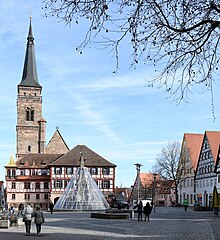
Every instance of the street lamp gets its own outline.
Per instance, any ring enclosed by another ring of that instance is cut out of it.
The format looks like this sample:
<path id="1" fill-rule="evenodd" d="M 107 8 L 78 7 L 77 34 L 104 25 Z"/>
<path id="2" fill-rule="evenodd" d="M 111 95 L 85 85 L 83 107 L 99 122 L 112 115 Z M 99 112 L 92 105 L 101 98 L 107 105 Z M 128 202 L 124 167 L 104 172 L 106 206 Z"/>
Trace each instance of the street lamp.
<path id="1" fill-rule="evenodd" d="M 155 209 L 156 201 L 155 197 L 156 191 L 156 179 L 157 173 L 153 173 L 153 195 L 152 200 L 154 209 L 154 213 L 155 213 Z"/>
<path id="2" fill-rule="evenodd" d="M 139 203 L 140 193 L 140 180 L 139 176 L 140 174 L 140 170 L 141 166 L 144 166 L 141 164 L 137 163 L 133 165 L 137 166 L 136 167 L 137 173 L 137 179 L 136 177 L 137 181 L 137 203 Z"/>

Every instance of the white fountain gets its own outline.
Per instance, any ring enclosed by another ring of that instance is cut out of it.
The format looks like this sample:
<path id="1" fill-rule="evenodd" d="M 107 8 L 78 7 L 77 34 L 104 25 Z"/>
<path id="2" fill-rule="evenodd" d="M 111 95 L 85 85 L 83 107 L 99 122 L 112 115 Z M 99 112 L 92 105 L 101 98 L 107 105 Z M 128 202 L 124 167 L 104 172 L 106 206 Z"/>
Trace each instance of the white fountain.
<path id="1" fill-rule="evenodd" d="M 81 159 L 80 157 L 81 164 L 80 166 L 70 180 L 64 191 L 57 202 L 56 203 L 54 207 L 55 210 L 105 210 L 110 208 L 110 207 L 107 201 L 102 193 L 98 187 L 95 181 L 92 177 L 88 170 L 84 165 L 85 159 L 84 160 L 84 155 L 85 154 L 81 153 Z"/>

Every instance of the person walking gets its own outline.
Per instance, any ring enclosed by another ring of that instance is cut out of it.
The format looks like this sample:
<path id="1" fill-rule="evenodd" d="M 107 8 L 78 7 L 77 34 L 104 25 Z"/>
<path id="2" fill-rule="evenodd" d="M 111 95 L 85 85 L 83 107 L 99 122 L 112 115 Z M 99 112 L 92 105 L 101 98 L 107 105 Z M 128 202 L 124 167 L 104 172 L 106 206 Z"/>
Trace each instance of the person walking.
<path id="1" fill-rule="evenodd" d="M 49 207 L 51 214 L 53 213 L 54 203 L 53 205 L 52 200 L 49 205 Z"/>
<path id="2" fill-rule="evenodd" d="M 43 213 L 40 208 L 40 206 L 36 206 L 35 209 L 32 214 L 32 217 L 34 217 L 34 221 L 36 225 L 37 235 L 38 236 L 40 236 L 41 228 L 42 223 L 44 223 L 44 217 Z"/>
<path id="3" fill-rule="evenodd" d="M 142 219 L 143 207 L 142 201 L 140 201 L 137 205 L 138 221 L 142 220 L 141 221 L 144 221 Z"/>
<path id="4" fill-rule="evenodd" d="M 185 210 L 186 212 L 189 204 L 189 203 L 187 199 L 184 199 L 183 204 Z"/>
<path id="5" fill-rule="evenodd" d="M 23 216 L 24 206 L 24 204 L 22 203 L 20 203 L 18 209 L 18 216 Z"/>
<path id="6" fill-rule="evenodd" d="M 149 222 L 149 215 L 151 214 L 152 208 L 149 203 L 150 202 L 147 202 L 143 209 L 144 214 L 145 216 L 145 220 L 144 220 L 145 222 L 147 217 Z"/>
<path id="7" fill-rule="evenodd" d="M 26 236 L 30 235 L 31 225 L 32 216 L 31 215 L 33 211 L 33 209 L 30 204 L 28 204 L 24 207 L 23 216 L 23 220 L 25 224 Z"/>

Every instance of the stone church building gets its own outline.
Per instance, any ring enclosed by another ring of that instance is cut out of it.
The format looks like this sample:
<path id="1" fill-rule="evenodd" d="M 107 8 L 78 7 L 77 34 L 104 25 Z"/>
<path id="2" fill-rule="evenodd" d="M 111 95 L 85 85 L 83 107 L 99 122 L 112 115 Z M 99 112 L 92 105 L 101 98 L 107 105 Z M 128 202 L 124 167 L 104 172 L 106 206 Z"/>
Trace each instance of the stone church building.
<path id="1" fill-rule="evenodd" d="M 83 152 L 85 159 L 85 167 L 88 167 L 93 178 L 106 197 L 110 194 L 114 192 L 115 184 L 115 171 L 116 165 L 110 162 L 93 151 L 84 145 L 77 145 L 71 151 L 65 142 L 58 128 L 55 131 L 50 141 L 46 145 L 46 121 L 43 117 L 42 112 L 42 87 L 38 80 L 35 56 L 34 41 L 31 19 L 30 21 L 25 58 L 21 82 L 17 85 L 17 114 L 16 137 L 16 159 L 11 156 L 9 163 L 5 166 L 6 170 L 6 190 L 8 207 L 12 206 L 17 207 L 21 203 L 30 203 L 32 206 L 39 205 L 46 210 L 50 201 L 55 203 L 67 185 L 72 176 L 80 165 L 80 158 Z"/>

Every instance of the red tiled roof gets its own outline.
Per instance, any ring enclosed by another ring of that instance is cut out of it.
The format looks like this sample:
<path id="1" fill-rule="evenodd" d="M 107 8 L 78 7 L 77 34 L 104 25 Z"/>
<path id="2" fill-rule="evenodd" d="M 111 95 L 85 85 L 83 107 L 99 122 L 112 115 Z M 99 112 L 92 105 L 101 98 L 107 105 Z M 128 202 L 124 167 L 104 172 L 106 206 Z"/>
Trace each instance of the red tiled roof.
<path id="1" fill-rule="evenodd" d="M 140 175 L 139 175 L 141 183 L 143 187 L 149 187 L 152 183 L 154 180 L 154 178 L 153 173 L 140 173 Z M 158 174 L 157 173 L 156 179 L 158 180 L 160 179 L 160 175 Z"/>
<path id="2" fill-rule="evenodd" d="M 184 138 L 186 142 L 188 148 L 191 161 L 193 169 L 196 170 L 197 165 L 199 157 L 203 140 L 203 138 L 204 134 L 199 134 L 185 133 L 184 136 Z"/>
<path id="3" fill-rule="evenodd" d="M 211 151 L 213 156 L 214 161 L 215 165 L 217 163 L 218 155 L 219 148 L 220 142 L 220 131 L 206 131 L 205 134 L 207 136 L 209 144 L 210 144 Z"/>

